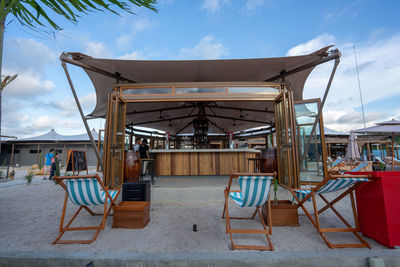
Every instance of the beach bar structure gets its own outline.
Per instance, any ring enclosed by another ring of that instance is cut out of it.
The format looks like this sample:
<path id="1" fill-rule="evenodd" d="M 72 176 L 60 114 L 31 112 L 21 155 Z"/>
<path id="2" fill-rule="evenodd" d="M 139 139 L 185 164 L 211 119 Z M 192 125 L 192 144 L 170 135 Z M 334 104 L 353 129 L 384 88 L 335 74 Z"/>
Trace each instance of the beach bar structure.
<path id="1" fill-rule="evenodd" d="M 322 109 L 329 91 L 340 57 L 340 51 L 326 47 L 310 54 L 290 57 L 247 59 L 217 60 L 167 60 L 163 61 L 143 60 L 121 60 L 94 58 L 80 53 L 63 53 L 60 58 L 83 120 L 90 136 L 87 120 L 93 118 L 106 118 L 104 154 L 96 153 L 103 166 L 104 181 L 107 186 L 116 187 L 124 182 L 124 155 L 127 143 L 132 142 L 132 138 L 126 138 L 127 134 L 134 132 L 135 127 L 146 127 L 165 132 L 165 144 L 162 149 L 151 149 L 150 153 L 155 162 L 157 175 L 228 175 L 233 172 L 248 172 L 246 159 L 258 157 L 260 150 L 234 147 L 230 145 L 231 138 L 238 138 L 245 130 L 265 127 L 270 136 L 274 132 L 278 175 L 280 184 L 295 188 L 302 182 L 314 182 L 310 179 L 322 180 L 327 173 L 326 158 L 326 148 L 323 131 Z M 87 115 L 83 114 L 73 83 L 68 72 L 67 63 L 81 67 L 91 79 L 96 91 L 97 102 L 93 111 Z M 322 99 L 303 99 L 303 87 L 308 76 L 316 66 L 334 60 L 330 76 Z M 224 148 L 212 148 L 210 144 L 221 139 Z M 190 148 L 184 145 L 189 138 Z M 169 142 L 175 144 L 172 150 Z"/>

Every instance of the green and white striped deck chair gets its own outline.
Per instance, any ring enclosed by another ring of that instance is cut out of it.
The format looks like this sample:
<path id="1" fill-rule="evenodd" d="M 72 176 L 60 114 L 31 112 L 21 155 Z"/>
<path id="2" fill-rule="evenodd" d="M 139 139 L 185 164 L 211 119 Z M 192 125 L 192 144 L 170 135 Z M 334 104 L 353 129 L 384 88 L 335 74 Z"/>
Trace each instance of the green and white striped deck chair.
<path id="1" fill-rule="evenodd" d="M 55 177 L 55 181 L 63 187 L 66 191 L 59 230 L 60 234 L 52 244 L 72 244 L 76 243 L 85 244 L 90 244 L 96 239 L 100 231 L 104 229 L 106 220 L 121 190 L 109 190 L 104 185 L 97 174 L 96 175 L 76 176 Z M 103 217 L 101 223 L 97 226 L 71 227 L 72 222 L 74 221 L 82 209 L 85 209 L 91 215 L 102 215 Z M 96 230 L 96 231 L 92 239 L 88 240 L 60 240 L 64 233 L 70 231 L 81 231 L 84 230 Z M 75 205 L 80 207 L 64 227 L 64 222 L 68 199 Z M 92 211 L 88 206 L 95 206 L 97 205 L 101 205 L 105 208 L 102 214 L 98 214 Z"/>
<path id="2" fill-rule="evenodd" d="M 230 236 L 231 249 L 263 250 L 274 250 L 274 248 L 269 237 L 272 233 L 270 207 L 270 194 L 269 194 L 271 185 L 276 176 L 276 173 L 232 173 L 228 185 L 224 191 L 225 199 L 225 203 L 222 218 L 225 218 L 226 213 L 226 231 Z M 234 244 L 232 234 L 261 234 L 266 235 L 269 245 L 270 246 L 260 246 L 238 245 Z M 230 221 L 232 219 L 254 219 L 258 212 L 259 217 L 263 226 L 263 230 L 249 229 L 232 229 Z M 252 207 L 256 209 L 251 217 L 231 217 L 229 214 L 229 197 L 240 207 Z M 260 208 L 267 203 L 269 212 L 268 221 L 268 229 L 265 223 Z M 238 179 L 240 189 L 239 191 L 231 190 L 232 183 L 233 179 Z"/>
<path id="3" fill-rule="evenodd" d="M 289 189 L 298 204 L 298 207 L 301 207 L 321 236 L 329 248 L 337 248 L 354 247 L 358 248 L 362 247 L 366 247 L 370 248 L 370 245 L 360 236 L 357 213 L 355 208 L 354 193 L 353 193 L 356 188 L 365 182 L 370 182 L 369 175 L 332 175 L 326 178 L 312 189 Z M 330 208 L 336 216 L 345 224 L 346 228 L 324 228 L 320 226 L 319 214 Z M 351 232 L 358 238 L 361 243 L 349 244 L 334 244 L 328 241 L 325 235 L 328 231 L 329 233 L 340 232 Z M 338 211 L 333 205 L 342 199 L 349 194 L 351 201 L 351 207 L 353 212 L 355 227 L 352 227 Z M 333 201 L 328 201 L 324 195 L 324 194 L 336 192 L 342 190 L 346 190 L 338 196 Z M 304 205 L 306 201 L 310 200 L 311 198 L 314 211 L 315 220 L 311 215 Z M 326 204 L 324 207 L 318 210 L 316 198 L 317 194 Z"/>

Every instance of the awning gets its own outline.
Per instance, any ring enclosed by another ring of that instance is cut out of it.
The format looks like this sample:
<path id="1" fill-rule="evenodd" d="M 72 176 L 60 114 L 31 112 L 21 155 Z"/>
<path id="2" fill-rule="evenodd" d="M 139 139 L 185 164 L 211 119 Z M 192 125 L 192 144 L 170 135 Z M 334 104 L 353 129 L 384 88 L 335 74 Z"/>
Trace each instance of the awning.
<path id="1" fill-rule="evenodd" d="M 82 67 L 86 72 L 95 87 L 97 100 L 95 108 L 89 115 L 95 118 L 105 118 L 106 114 L 108 96 L 116 82 L 153 83 L 172 83 L 221 82 L 280 82 L 282 78 L 293 92 L 295 101 L 302 100 L 303 88 L 306 80 L 312 70 L 317 65 L 333 59 L 328 51 L 329 46 L 307 55 L 288 57 L 249 59 L 212 60 L 126 60 L 93 58 L 80 53 L 69 53 L 61 55 L 61 60 Z M 128 113 L 127 122 L 133 122 L 135 126 L 143 126 L 171 132 L 171 134 L 177 133 L 189 122 L 191 118 L 179 120 L 168 120 L 168 116 L 172 118 L 184 116 L 190 112 L 190 108 L 182 108 L 187 102 L 163 103 L 135 103 L 128 107 Z M 273 110 L 272 103 L 248 102 L 234 101 L 230 102 L 216 102 L 220 106 L 225 106 L 232 109 L 226 109 L 222 112 L 227 118 L 213 118 L 210 111 L 210 132 L 236 131 L 259 126 L 264 126 L 273 123 L 273 114 L 265 114 L 258 112 L 244 111 L 239 109 L 262 109 Z M 161 109 L 169 109 L 169 112 L 138 113 L 141 111 L 152 110 L 156 108 Z M 190 126 L 179 133 L 192 132 Z M 247 114 L 248 121 L 239 119 Z M 171 110 L 171 107 L 181 107 L 176 110 Z M 228 118 L 238 118 L 237 122 Z M 160 122 L 147 123 L 152 120 Z"/>

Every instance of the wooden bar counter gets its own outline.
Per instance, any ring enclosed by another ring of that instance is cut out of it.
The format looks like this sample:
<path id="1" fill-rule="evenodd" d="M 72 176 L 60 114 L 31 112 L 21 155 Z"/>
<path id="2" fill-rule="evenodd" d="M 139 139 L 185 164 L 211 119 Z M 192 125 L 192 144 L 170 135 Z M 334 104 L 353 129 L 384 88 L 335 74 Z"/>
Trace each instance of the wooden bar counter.
<path id="1" fill-rule="evenodd" d="M 194 175 L 229 175 L 233 172 L 247 172 L 247 158 L 253 158 L 258 156 L 260 151 L 252 149 L 167 149 L 154 149 L 150 151 L 151 157 L 155 159 L 155 173 L 157 176 Z M 249 167 L 252 171 L 252 166 Z"/>

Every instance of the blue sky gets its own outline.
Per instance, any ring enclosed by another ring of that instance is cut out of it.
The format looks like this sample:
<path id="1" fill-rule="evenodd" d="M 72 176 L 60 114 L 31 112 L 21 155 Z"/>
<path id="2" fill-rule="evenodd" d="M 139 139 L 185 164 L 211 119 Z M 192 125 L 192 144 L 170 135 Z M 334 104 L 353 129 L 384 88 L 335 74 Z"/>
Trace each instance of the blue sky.
<path id="1" fill-rule="evenodd" d="M 142 8 L 133 8 L 136 15 L 123 13 L 119 16 L 104 12 L 94 12 L 82 17 L 76 25 L 56 16 L 56 20 L 64 29 L 49 36 L 42 31 L 34 32 L 23 27 L 9 15 L 7 22 L 3 62 L 3 74 L 19 74 L 19 78 L 3 91 L 2 134 L 21 137 L 41 134 L 53 128 L 62 134 L 77 134 L 85 131 L 58 58 L 62 52 L 81 52 L 95 57 L 135 59 L 218 59 L 276 57 L 306 54 L 330 44 L 335 44 L 343 54 L 324 111 L 324 120 L 327 127 L 338 130 L 356 129 L 363 127 L 354 57 L 353 46 L 356 46 L 367 125 L 393 118 L 400 119 L 400 22 L 396 13 L 400 8 L 400 1 L 310 1 L 266 0 L 159 0 L 157 5 L 158 13 Z M 94 89 L 83 71 L 70 65 L 72 76 L 86 115 L 93 110 L 95 103 Z M 316 68 L 307 81 L 304 92 L 304 98 L 322 97 L 333 63 L 328 63 Z M 104 120 L 92 120 L 89 127 L 98 129 L 104 125 Z"/>

